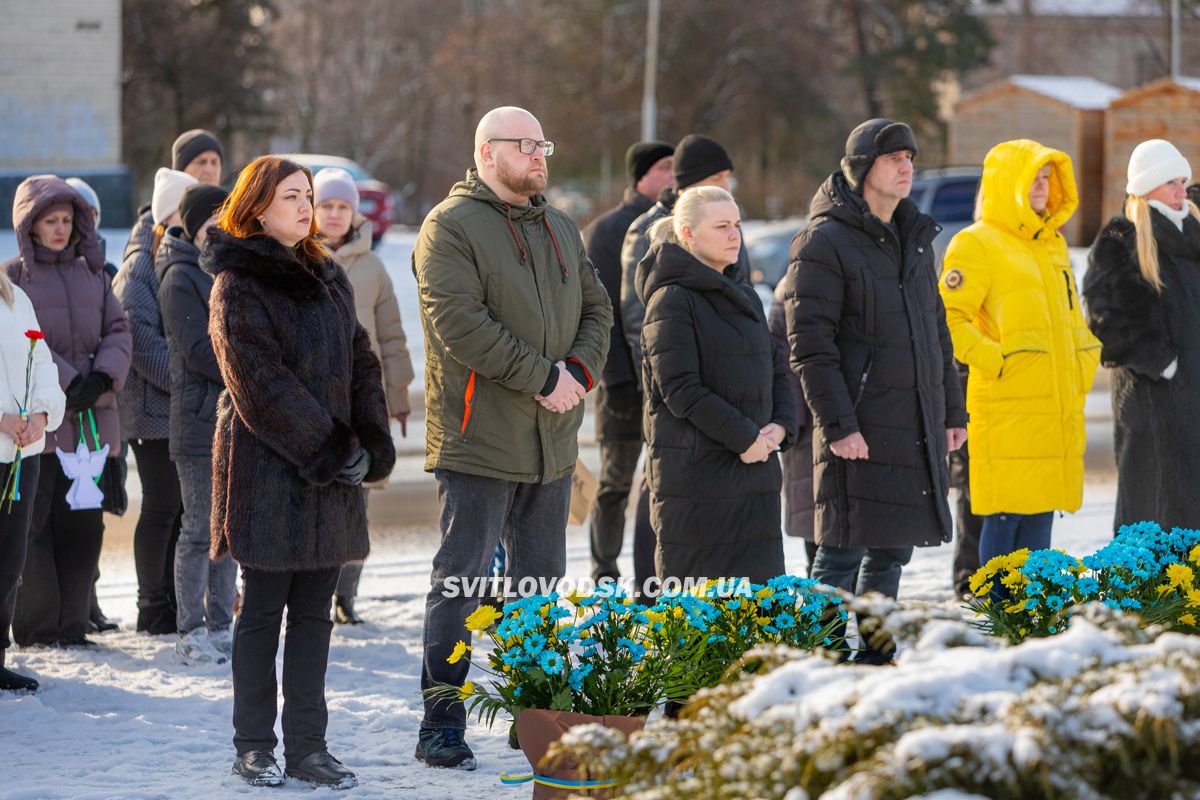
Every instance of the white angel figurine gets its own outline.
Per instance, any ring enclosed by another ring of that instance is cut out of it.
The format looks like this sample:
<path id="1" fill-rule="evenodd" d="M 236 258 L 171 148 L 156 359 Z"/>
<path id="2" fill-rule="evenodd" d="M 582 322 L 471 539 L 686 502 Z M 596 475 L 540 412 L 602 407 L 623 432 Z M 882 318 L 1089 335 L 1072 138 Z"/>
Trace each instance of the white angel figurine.
<path id="1" fill-rule="evenodd" d="M 75 453 L 64 452 L 61 448 L 55 448 L 65 475 L 74 482 L 65 496 L 71 510 L 83 510 L 100 508 L 104 497 L 103 493 L 96 484 L 96 479 L 101 475 L 109 449 L 107 444 L 100 450 L 90 452 L 85 443 L 80 442 Z"/>

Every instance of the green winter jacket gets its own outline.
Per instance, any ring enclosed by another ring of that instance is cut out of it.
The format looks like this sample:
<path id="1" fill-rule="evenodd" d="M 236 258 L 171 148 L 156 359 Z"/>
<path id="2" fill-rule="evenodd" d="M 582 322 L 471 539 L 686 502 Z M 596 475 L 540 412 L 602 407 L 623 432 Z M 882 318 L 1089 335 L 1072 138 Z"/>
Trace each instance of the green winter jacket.
<path id="1" fill-rule="evenodd" d="M 543 409 L 533 397 L 544 388 L 555 361 L 575 362 L 589 390 L 601 375 L 609 347 L 612 312 L 608 296 L 586 255 L 578 228 L 565 213 L 548 205 L 539 194 L 528 207 L 513 207 L 501 200 L 472 170 L 425 219 L 413 252 L 413 267 L 419 289 L 421 317 L 426 343 L 426 471 L 441 468 L 515 481 L 548 483 L 572 474 L 577 456 L 577 434 L 584 415 L 584 404 L 562 415 Z"/>

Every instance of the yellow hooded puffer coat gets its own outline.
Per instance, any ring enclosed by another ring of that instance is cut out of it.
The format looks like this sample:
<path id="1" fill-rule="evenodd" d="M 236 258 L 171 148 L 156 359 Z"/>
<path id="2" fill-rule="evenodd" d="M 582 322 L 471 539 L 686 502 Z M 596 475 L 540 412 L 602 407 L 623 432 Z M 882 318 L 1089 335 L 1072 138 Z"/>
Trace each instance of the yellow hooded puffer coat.
<path id="1" fill-rule="evenodd" d="M 1082 501 L 1085 441 L 1084 400 L 1093 383 L 1101 346 L 1086 326 L 1069 260 L 1067 244 L 1058 230 L 1076 210 L 1078 200 L 1070 157 L 1031 140 L 1015 140 L 996 145 L 984 160 L 981 219 L 955 236 L 947 250 L 940 285 L 956 357 L 970 367 L 968 393 L 971 503 L 974 514 L 1016 513 L 1029 514 L 1058 510 L 1077 511 Z M 1039 169 L 1050 164 L 1048 203 L 1044 217 L 1032 210 L 1027 199 Z"/>

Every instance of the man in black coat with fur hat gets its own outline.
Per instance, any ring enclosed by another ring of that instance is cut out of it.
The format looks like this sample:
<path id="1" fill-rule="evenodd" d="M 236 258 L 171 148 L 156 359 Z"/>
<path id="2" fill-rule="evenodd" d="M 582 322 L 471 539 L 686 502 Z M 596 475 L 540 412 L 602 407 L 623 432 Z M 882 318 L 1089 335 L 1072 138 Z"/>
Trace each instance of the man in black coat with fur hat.
<path id="1" fill-rule="evenodd" d="M 620 315 L 614 315 L 609 353 L 596 396 L 596 432 L 600 445 L 601 463 L 598 493 L 592 515 L 590 530 L 593 578 L 618 577 L 617 559 L 623 546 L 626 508 L 642 447 L 642 396 L 636 375 L 641 365 L 635 364 L 625 336 Z M 619 308 L 621 288 L 621 246 L 630 223 L 651 208 L 661 192 L 673 184 L 673 145 L 665 142 L 645 141 L 632 144 L 625 155 L 628 184 L 621 203 L 595 219 L 583 232 L 588 256 L 597 270 L 614 308 Z M 654 575 L 654 537 L 647 518 L 639 518 L 634 531 L 634 572 L 639 584 Z"/>
<path id="2" fill-rule="evenodd" d="M 849 136 L 840 169 L 823 182 L 810 207 L 811 224 L 793 241 L 785 304 L 793 369 L 800 375 L 806 400 L 816 420 L 814 438 L 817 554 L 812 576 L 821 582 L 861 594 L 873 590 L 895 598 L 902 569 L 916 547 L 951 541 L 947 455 L 966 441 L 966 413 L 937 281 L 932 242 L 940 228 L 909 199 L 917 144 L 909 126 L 884 119 L 872 119 L 858 126 Z M 891 654 L 868 648 L 859 658 L 869 663 L 887 662 Z"/>

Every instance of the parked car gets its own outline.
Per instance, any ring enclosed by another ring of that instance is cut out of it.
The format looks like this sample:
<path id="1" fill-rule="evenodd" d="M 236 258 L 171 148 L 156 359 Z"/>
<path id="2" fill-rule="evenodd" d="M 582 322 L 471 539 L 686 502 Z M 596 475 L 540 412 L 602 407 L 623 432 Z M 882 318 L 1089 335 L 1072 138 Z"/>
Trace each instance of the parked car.
<path id="1" fill-rule="evenodd" d="M 391 225 L 394 217 L 394 208 L 389 188 L 386 184 L 373 178 L 357 163 L 349 159 L 337 156 L 318 154 L 290 154 L 285 157 L 307 166 L 314 175 L 322 169 L 329 167 L 335 167 L 343 169 L 349 173 L 355 181 L 360 197 L 359 211 L 372 222 L 373 246 L 377 244 Z"/>
<path id="2" fill-rule="evenodd" d="M 788 267 L 791 242 L 795 237 L 807 224 L 807 217 L 796 217 L 783 220 L 759 222 L 747 221 L 743 226 L 743 233 L 751 268 L 751 281 L 756 285 L 765 285 L 772 290 L 783 277 Z"/>
<path id="3" fill-rule="evenodd" d="M 976 196 L 982 173 L 982 167 L 948 167 L 917 171 L 910 196 L 921 211 L 933 217 L 943 227 L 933 243 L 936 262 L 940 271 L 943 257 L 950 241 L 956 233 L 973 223 Z"/>

